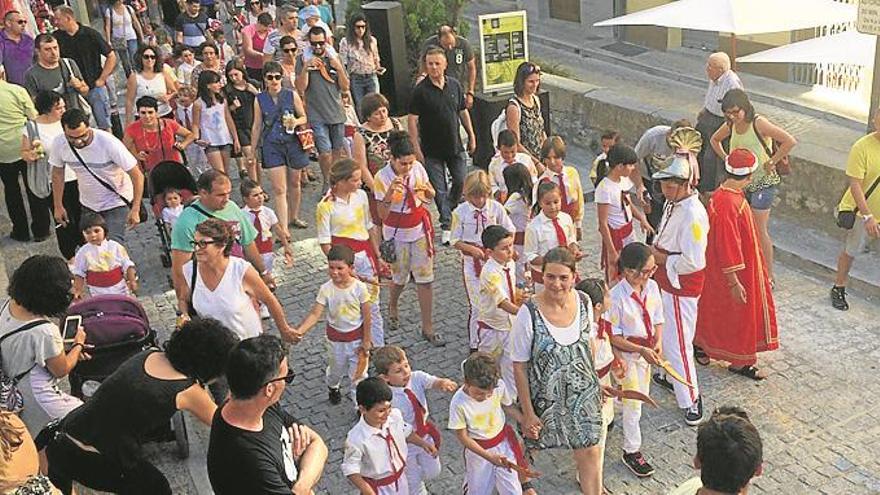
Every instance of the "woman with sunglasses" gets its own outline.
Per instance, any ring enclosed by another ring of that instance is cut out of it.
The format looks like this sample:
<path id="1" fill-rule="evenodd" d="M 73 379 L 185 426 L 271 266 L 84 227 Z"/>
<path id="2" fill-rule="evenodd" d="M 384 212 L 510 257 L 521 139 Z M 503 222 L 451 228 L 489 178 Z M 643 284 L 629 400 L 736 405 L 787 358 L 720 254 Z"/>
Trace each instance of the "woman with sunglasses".
<path id="1" fill-rule="evenodd" d="M 540 164 L 539 158 L 542 146 L 546 136 L 540 101 L 538 95 L 540 85 L 541 71 L 539 66 L 530 62 L 524 62 L 517 67 L 514 83 L 515 96 L 509 99 L 506 109 L 506 125 L 517 137 L 518 144 L 517 151 L 527 153 L 531 156 L 536 165 Z"/>
<path id="2" fill-rule="evenodd" d="M 123 142 L 129 150 L 139 161 L 144 169 L 148 173 L 159 163 L 165 161 L 173 161 L 183 164 L 182 151 L 196 139 L 193 133 L 172 119 L 159 118 L 158 114 L 159 102 L 151 96 L 141 96 L 136 103 L 139 119 L 128 126 L 125 130 Z M 157 194 L 162 191 L 152 191 Z M 181 139 L 178 143 L 177 137 Z"/>
<path id="3" fill-rule="evenodd" d="M 204 386 L 223 376 L 228 354 L 239 339 L 219 321 L 207 317 L 186 323 L 181 329 L 173 332 L 164 349 L 152 348 L 142 351 L 123 363 L 112 375 L 105 379 L 90 400 L 71 412 L 59 423 L 51 423 L 38 435 L 37 444 L 48 442 L 46 453 L 49 460 L 49 478 L 66 495 L 71 494 L 73 482 L 97 490 L 116 493 L 172 494 L 169 482 L 159 469 L 149 461 L 140 446 L 147 436 L 168 425 L 173 415 L 179 411 L 188 411 L 206 425 L 210 425 L 217 407 Z"/>
<path id="4" fill-rule="evenodd" d="M 310 164 L 308 154 L 304 151 L 297 135 L 297 128 L 308 123 L 302 100 L 297 92 L 282 87 L 283 69 L 277 62 L 267 62 L 264 67 L 264 91 L 258 95 L 254 107 L 252 134 L 254 147 L 260 147 L 262 154 L 262 168 L 268 173 L 272 186 L 275 210 L 282 228 L 289 235 L 288 225 L 292 224 L 297 228 L 307 228 L 307 223 L 299 218 L 301 199 L 302 170 Z"/>
<path id="5" fill-rule="evenodd" d="M 253 266 L 243 258 L 230 256 L 235 237 L 230 226 L 223 221 L 211 218 L 197 225 L 192 243 L 193 259 L 182 266 L 190 296 L 187 300 L 177 302 L 183 320 L 195 315 L 217 319 L 241 339 L 245 339 L 262 334 L 263 328 L 259 314 L 259 303 L 265 304 L 282 335 L 292 335 L 293 331 L 288 324 L 282 306 Z"/>
<path id="6" fill-rule="evenodd" d="M 349 20 L 347 34 L 340 42 L 339 51 L 341 60 L 349 74 L 352 97 L 359 120 L 363 120 L 366 116 L 361 113 L 359 106 L 361 101 L 365 95 L 379 92 L 379 83 L 378 76 L 386 71 L 381 65 L 376 37 L 372 36 L 368 22 L 363 14 L 356 14 Z"/>
<path id="7" fill-rule="evenodd" d="M 284 77 L 282 80 L 282 87 L 286 89 L 295 90 L 295 82 L 296 73 L 295 69 L 298 50 L 298 45 L 295 36 L 284 35 L 279 41 L 279 47 L 282 54 L 279 62 L 283 70 Z"/>
<path id="8" fill-rule="evenodd" d="M 545 253 L 541 267 L 544 279 L 542 289 L 520 307 L 513 323 L 510 338 L 510 350 L 517 393 L 523 414 L 522 430 L 527 450 L 532 451 L 559 448 L 572 450 L 582 494 L 597 495 L 603 493 L 602 474 L 603 459 L 602 442 L 605 432 L 602 415 L 603 393 L 596 370 L 591 345 L 594 322 L 593 307 L 603 301 L 591 301 L 589 297 L 575 289 L 577 274 L 576 259 L 569 249 L 558 247 Z"/>
<path id="9" fill-rule="evenodd" d="M 173 112 L 170 104 L 177 92 L 177 84 L 171 74 L 162 69 L 164 65 L 158 57 L 157 49 L 147 46 L 142 46 L 137 52 L 134 62 L 134 70 L 128 77 L 126 95 L 126 125 L 130 124 L 136 118 L 135 103 L 138 99 L 144 96 L 151 96 L 157 101 L 158 105 L 157 111 L 159 116 L 166 119 L 173 119 Z"/>
<path id="10" fill-rule="evenodd" d="M 252 178 L 259 183 L 261 176 L 251 143 L 251 129 L 253 121 L 253 112 L 255 99 L 259 91 L 248 78 L 246 69 L 242 60 L 237 57 L 229 61 L 226 66 L 227 85 L 225 87 L 226 96 L 241 148 L 241 156 L 237 158 L 239 165 L 239 176 Z"/>

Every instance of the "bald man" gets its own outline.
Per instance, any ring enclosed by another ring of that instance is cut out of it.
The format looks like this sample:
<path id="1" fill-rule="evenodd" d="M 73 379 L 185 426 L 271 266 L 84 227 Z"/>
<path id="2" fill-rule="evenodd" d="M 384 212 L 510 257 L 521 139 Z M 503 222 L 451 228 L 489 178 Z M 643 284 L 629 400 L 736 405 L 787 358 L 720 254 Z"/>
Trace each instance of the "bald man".
<path id="1" fill-rule="evenodd" d="M 721 100 L 728 91 L 736 88 L 743 89 L 743 85 L 736 73 L 731 70 L 731 62 L 729 56 L 723 52 L 714 52 L 708 58 L 705 70 L 709 82 L 703 108 L 697 116 L 696 128 L 704 138 L 704 145 L 698 156 L 698 160 L 700 167 L 700 181 L 697 189 L 705 196 L 715 190 L 724 178 L 724 163 L 709 145 L 708 140 L 725 121 L 721 105 Z M 722 145 L 726 148 L 729 142 L 725 141 Z"/>
<path id="2" fill-rule="evenodd" d="M 430 37 L 423 42 L 421 61 L 421 72 L 425 74 L 424 57 L 428 48 L 436 46 L 441 48 L 446 52 L 447 64 L 446 75 L 455 78 L 461 85 L 465 93 L 466 108 L 470 109 L 473 104 L 474 92 L 476 87 L 477 71 L 475 55 L 467 39 L 457 34 L 454 28 L 444 24 L 438 30 L 437 34 Z"/>

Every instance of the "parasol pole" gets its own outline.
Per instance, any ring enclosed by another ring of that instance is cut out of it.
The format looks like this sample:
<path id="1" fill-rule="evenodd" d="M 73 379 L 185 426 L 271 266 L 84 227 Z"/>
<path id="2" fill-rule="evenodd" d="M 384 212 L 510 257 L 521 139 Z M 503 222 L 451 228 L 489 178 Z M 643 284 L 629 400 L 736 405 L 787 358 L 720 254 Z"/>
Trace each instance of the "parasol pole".
<path id="1" fill-rule="evenodd" d="M 736 63 L 737 53 L 737 39 L 735 33 L 731 33 L 731 69 L 735 71 L 737 67 Z"/>

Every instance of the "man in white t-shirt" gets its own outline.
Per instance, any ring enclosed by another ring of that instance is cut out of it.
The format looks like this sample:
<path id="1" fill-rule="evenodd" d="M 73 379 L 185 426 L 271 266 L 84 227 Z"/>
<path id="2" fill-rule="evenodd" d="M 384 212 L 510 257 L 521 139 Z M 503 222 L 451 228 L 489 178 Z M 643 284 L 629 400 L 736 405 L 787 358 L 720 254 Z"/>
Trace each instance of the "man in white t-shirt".
<path id="1" fill-rule="evenodd" d="M 77 177 L 83 213 L 92 212 L 102 215 L 107 225 L 110 238 L 119 242 L 124 242 L 126 226 L 132 227 L 141 222 L 139 207 L 143 198 L 144 176 L 137 165 L 137 160 L 120 141 L 108 132 L 98 129 L 91 129 L 88 124 L 88 117 L 80 108 L 66 110 L 61 120 L 64 134 L 56 137 L 50 145 L 49 160 L 52 167 L 52 183 L 55 221 L 65 226 L 69 220 L 62 202 L 64 183 L 64 166 L 70 167 Z"/>

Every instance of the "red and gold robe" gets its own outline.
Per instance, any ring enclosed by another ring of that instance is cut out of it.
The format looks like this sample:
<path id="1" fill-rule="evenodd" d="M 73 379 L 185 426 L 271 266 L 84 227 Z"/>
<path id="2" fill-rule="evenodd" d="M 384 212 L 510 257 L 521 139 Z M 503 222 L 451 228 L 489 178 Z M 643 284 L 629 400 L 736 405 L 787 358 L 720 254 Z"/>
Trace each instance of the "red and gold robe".
<path id="1" fill-rule="evenodd" d="M 706 257 L 707 262 L 705 286 L 699 303 L 695 344 L 700 347 L 712 358 L 727 361 L 736 367 L 754 364 L 757 359 L 756 352 L 778 349 L 778 334 L 774 303 L 770 286 L 767 268 L 758 241 L 758 236 L 751 211 L 742 191 L 720 187 L 713 195 L 708 205 L 709 229 Z M 735 272 L 746 293 L 746 305 L 734 300 L 725 274 Z"/>

